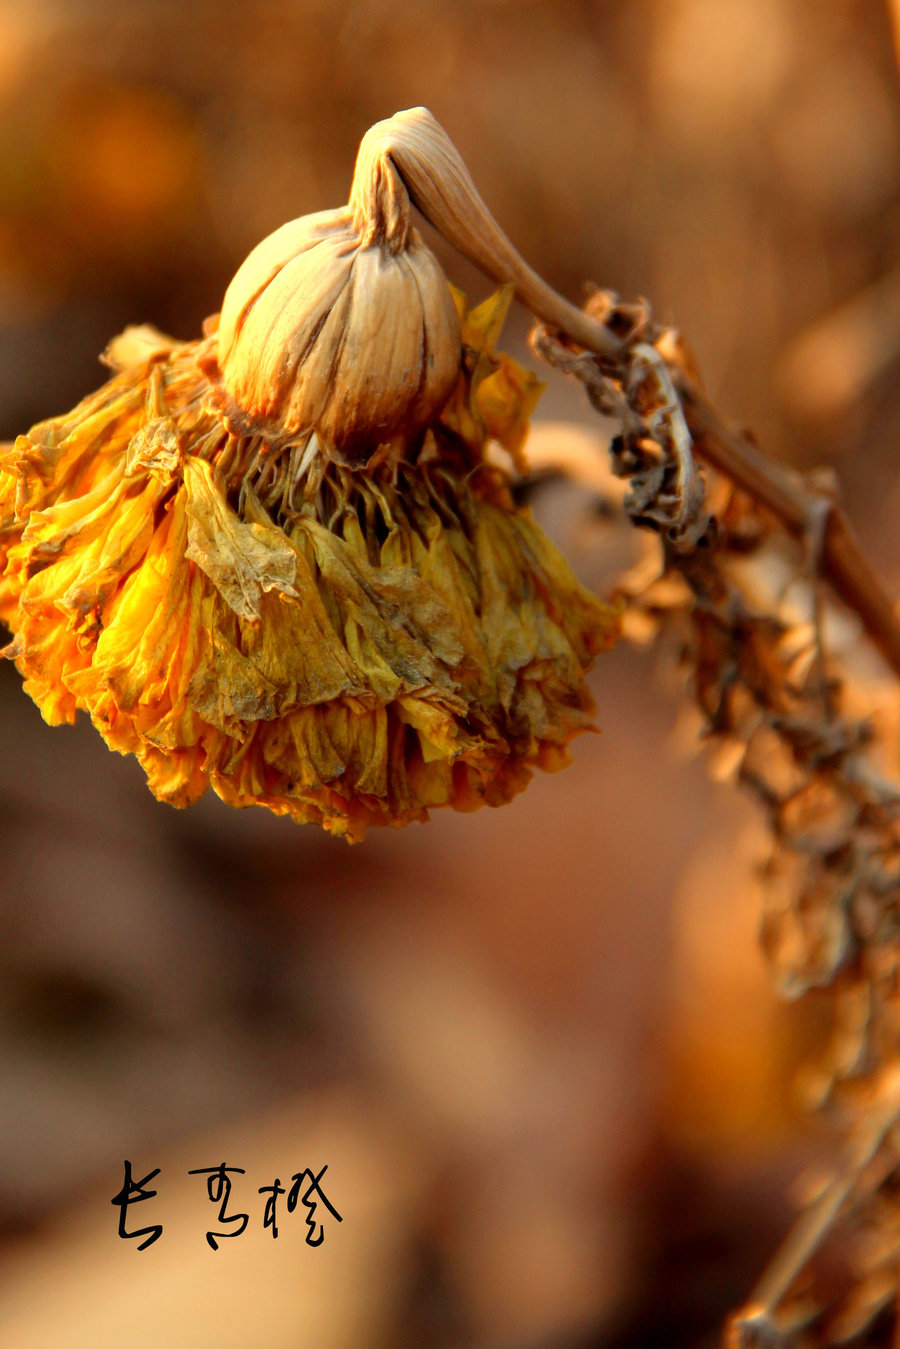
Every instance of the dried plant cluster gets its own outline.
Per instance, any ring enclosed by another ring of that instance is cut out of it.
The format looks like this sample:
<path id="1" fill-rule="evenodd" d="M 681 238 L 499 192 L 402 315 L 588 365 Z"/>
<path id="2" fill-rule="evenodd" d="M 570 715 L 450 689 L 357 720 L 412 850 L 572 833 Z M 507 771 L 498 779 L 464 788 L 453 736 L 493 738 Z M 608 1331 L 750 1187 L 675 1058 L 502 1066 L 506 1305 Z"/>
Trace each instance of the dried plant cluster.
<path id="1" fill-rule="evenodd" d="M 830 1053 L 808 1076 L 817 1104 L 847 1127 L 852 1143 L 846 1169 L 821 1190 L 730 1330 L 733 1343 L 833 1345 L 866 1333 L 896 1300 L 900 1227 L 900 758 L 894 682 L 900 673 L 900 626 L 833 499 L 765 460 L 745 438 L 728 433 L 702 395 L 683 343 L 639 307 L 598 292 L 581 312 L 553 293 L 522 261 L 488 213 L 450 141 L 424 109 L 376 125 L 362 142 L 349 205 L 284 225 L 249 255 L 200 341 L 179 344 L 150 330 L 129 330 L 107 353 L 115 376 L 72 413 L 37 425 L 0 456 L 0 614 L 15 635 L 8 650 L 51 724 L 87 711 L 112 748 L 137 755 L 157 796 L 183 806 L 211 787 L 233 805 L 259 804 L 356 839 L 373 823 L 404 824 L 443 804 L 462 809 L 508 801 L 537 767 L 560 767 L 570 738 L 590 723 L 584 673 L 620 628 L 642 639 L 664 632 L 675 640 L 718 771 L 754 793 L 772 834 L 763 940 L 782 990 L 791 997 L 826 989 L 835 1013 Z M 617 609 L 588 594 L 513 495 L 512 469 L 498 467 L 488 450 L 497 442 L 521 471 L 524 433 L 539 390 L 536 379 L 495 348 L 513 290 L 543 324 L 533 342 L 541 358 L 581 381 L 597 411 L 618 421 L 613 470 L 628 481 L 627 516 L 659 539 L 642 566 L 622 578 Z M 474 310 L 452 289 L 411 222 L 412 205 L 505 289 Z"/>
<path id="2" fill-rule="evenodd" d="M 505 803 L 526 785 L 534 769 L 563 767 L 571 736 L 590 727 L 592 704 L 583 679 L 593 660 L 618 634 L 618 613 L 581 587 L 563 559 L 510 494 L 511 476 L 540 387 L 537 379 L 495 348 L 512 289 L 508 286 L 471 312 L 411 225 L 411 200 L 425 204 L 476 253 L 491 249 L 505 261 L 493 270 L 503 282 L 518 276 L 554 315 L 585 323 L 522 265 L 483 207 L 450 141 L 424 109 L 376 125 L 362 142 L 348 206 L 289 223 L 261 243 L 240 268 L 203 339 L 181 344 L 150 330 L 128 330 L 106 353 L 115 376 L 71 413 L 37 425 L 0 456 L 0 614 L 14 636 L 7 650 L 49 723 L 67 722 L 85 710 L 112 749 L 137 755 L 158 798 L 185 807 L 211 788 L 234 806 L 260 805 L 357 841 L 371 824 L 404 825 L 445 804 L 461 810 Z M 489 442 L 506 446 L 507 469 L 488 461 Z"/>
<path id="3" fill-rule="evenodd" d="M 896 1196 L 900 1167 L 900 794 L 895 640 L 875 578 L 860 571 L 855 545 L 833 499 L 762 461 L 752 446 L 726 434 L 697 391 L 695 377 L 677 334 L 654 326 L 646 310 L 621 306 L 612 295 L 598 294 L 588 310 L 624 338 L 622 354 L 614 359 L 589 354 L 541 328 L 533 341 L 543 359 L 581 380 L 595 409 L 617 418 L 623 430 L 612 442 L 613 471 L 631 484 L 624 506 L 632 521 L 659 533 L 642 563 L 621 579 L 626 634 L 641 642 L 665 634 L 678 651 L 699 716 L 698 731 L 715 746 L 710 761 L 715 774 L 752 791 L 766 819 L 772 846 L 764 867 L 768 898 L 761 936 L 780 988 L 788 998 L 827 989 L 833 1011 L 833 1033 L 828 1053 L 806 1074 L 810 1099 L 848 1130 L 847 1168 L 818 1190 L 793 1233 L 728 1331 L 733 1345 L 835 1345 L 882 1330 L 878 1314 L 896 1305 L 900 1223 Z M 838 590 L 845 593 L 860 582 L 866 593 L 856 612 L 836 602 L 822 580 L 828 524 L 837 515 L 839 549 L 830 551 Z M 707 468 L 704 486 L 693 461 L 692 448 L 731 472 Z M 796 510 L 781 509 L 780 485 L 808 523 L 798 531 Z M 866 625 L 874 644 L 861 640 Z"/>

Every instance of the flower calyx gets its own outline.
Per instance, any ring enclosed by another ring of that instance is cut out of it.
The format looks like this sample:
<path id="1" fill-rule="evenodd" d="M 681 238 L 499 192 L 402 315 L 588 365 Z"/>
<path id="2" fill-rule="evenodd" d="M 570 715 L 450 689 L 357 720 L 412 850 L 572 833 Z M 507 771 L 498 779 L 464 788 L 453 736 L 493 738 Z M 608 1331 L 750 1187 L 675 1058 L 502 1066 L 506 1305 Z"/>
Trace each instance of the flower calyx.
<path id="1" fill-rule="evenodd" d="M 226 292 L 218 328 L 213 397 L 228 429 L 237 435 L 257 435 L 284 445 L 316 434 L 322 452 L 343 463 L 362 463 L 383 444 L 398 444 L 401 452 L 437 415 L 455 387 L 461 370 L 461 328 L 448 284 L 438 261 L 412 224 L 409 194 L 388 156 L 368 153 L 365 140 L 359 154 L 349 205 L 291 221 L 261 242 L 242 264 Z"/>

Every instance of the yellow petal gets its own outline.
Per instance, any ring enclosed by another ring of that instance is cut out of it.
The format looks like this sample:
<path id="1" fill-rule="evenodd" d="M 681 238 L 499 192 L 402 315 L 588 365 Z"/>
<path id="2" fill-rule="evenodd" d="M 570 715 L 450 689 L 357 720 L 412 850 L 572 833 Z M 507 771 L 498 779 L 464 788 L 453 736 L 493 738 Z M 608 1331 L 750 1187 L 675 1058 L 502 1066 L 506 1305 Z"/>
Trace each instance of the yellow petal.
<path id="1" fill-rule="evenodd" d="M 295 596 L 296 553 L 280 531 L 255 524 L 244 524 L 227 503 L 214 480 L 210 464 L 190 455 L 184 463 L 184 479 L 187 492 L 188 542 L 186 553 L 210 578 L 225 600 L 238 616 L 253 621 L 260 621 L 262 592 L 274 590 Z"/>

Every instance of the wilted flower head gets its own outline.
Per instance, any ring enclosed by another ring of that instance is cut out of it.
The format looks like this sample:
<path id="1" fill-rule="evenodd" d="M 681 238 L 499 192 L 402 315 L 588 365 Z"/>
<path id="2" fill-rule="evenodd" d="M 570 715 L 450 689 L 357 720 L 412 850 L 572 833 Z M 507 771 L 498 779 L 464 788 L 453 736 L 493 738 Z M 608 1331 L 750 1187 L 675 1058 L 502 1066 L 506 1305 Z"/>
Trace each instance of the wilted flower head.
<path id="1" fill-rule="evenodd" d="M 539 391 L 536 379 L 494 347 L 511 294 L 509 286 L 470 313 L 410 224 L 408 196 L 394 167 L 362 145 L 350 208 L 293 221 L 254 249 L 228 289 L 220 320 L 197 342 L 177 343 L 149 329 L 129 329 L 106 353 L 114 378 L 69 414 L 34 426 L 0 460 L 0 615 L 15 635 L 8 649 L 48 723 L 70 722 L 85 709 L 112 748 L 138 756 L 156 797 L 184 807 L 212 788 L 233 806 L 259 804 L 356 839 L 368 824 L 423 820 L 432 806 L 502 804 L 525 785 L 533 767 L 560 767 L 572 736 L 589 725 L 591 705 L 582 680 L 593 658 L 616 635 L 617 616 L 580 586 L 554 547 L 510 495 L 508 477 L 485 456 L 490 439 L 518 456 Z"/>

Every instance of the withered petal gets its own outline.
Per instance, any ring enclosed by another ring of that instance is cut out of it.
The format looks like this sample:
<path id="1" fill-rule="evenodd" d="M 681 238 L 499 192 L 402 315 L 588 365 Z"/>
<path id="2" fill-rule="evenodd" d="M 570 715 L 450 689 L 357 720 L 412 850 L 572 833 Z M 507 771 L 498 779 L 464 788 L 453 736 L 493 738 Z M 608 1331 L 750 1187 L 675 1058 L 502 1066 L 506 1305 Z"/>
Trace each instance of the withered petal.
<path id="1" fill-rule="evenodd" d="M 230 433 L 217 416 L 207 374 L 213 336 L 189 345 L 141 333 L 110 348 L 119 372 L 69 415 L 41 423 L 0 457 L 0 614 L 14 633 L 7 653 L 48 722 L 70 721 L 86 710 L 112 749 L 138 757 L 154 795 L 176 806 L 190 805 L 210 786 L 232 806 L 258 805 L 356 840 L 373 824 L 401 826 L 447 804 L 461 811 L 505 803 L 526 785 L 534 768 L 563 767 L 571 737 L 591 726 L 592 704 L 583 679 L 595 656 L 616 638 L 619 614 L 586 591 L 526 511 L 514 507 L 506 476 L 485 458 L 492 437 L 517 457 L 540 388 L 533 376 L 493 350 L 510 297 L 502 292 L 471 312 L 457 299 L 464 341 L 472 355 L 442 413 L 400 458 L 382 456 L 357 469 L 315 455 L 305 441 L 282 445 Z"/>

